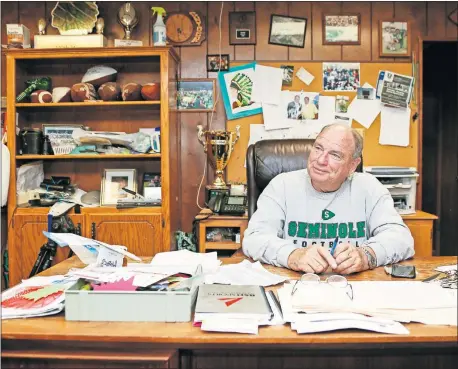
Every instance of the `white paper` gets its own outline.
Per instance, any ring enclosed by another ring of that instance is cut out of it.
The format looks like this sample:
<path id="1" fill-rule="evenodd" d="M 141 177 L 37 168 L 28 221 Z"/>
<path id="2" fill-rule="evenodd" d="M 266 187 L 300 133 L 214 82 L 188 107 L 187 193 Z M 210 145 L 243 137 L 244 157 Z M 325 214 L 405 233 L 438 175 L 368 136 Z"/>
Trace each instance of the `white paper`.
<path id="1" fill-rule="evenodd" d="M 17 169 L 17 192 L 25 192 L 29 190 L 33 190 L 39 188 L 44 179 L 43 161 L 37 161 L 22 165 Z"/>
<path id="2" fill-rule="evenodd" d="M 296 76 L 302 81 L 309 86 L 315 77 L 312 74 L 302 67 L 296 72 Z"/>
<path id="3" fill-rule="evenodd" d="M 456 264 L 451 264 L 453 265 L 440 266 L 434 269 L 437 271 L 441 272 L 456 271 L 458 265 Z"/>
<path id="4" fill-rule="evenodd" d="M 265 287 L 275 285 L 284 282 L 287 278 L 274 274 L 268 271 L 262 266 L 260 262 L 252 263 L 247 260 L 240 262 L 242 263 L 225 265 L 221 266 L 216 273 L 210 274 L 205 276 L 205 284 L 221 284 L 244 285 L 257 285 Z"/>
<path id="5" fill-rule="evenodd" d="M 111 267 L 122 268 L 124 256 L 121 254 L 104 247 L 100 248 L 99 249 L 99 250 L 97 258 L 97 266 L 104 267 Z"/>
<path id="6" fill-rule="evenodd" d="M 277 105 L 280 103 L 280 95 L 282 87 L 283 74 L 283 70 L 280 68 L 265 66 L 257 64 L 255 68 L 253 86 L 252 97 L 252 101 L 262 103 Z"/>
<path id="7" fill-rule="evenodd" d="M 254 334 L 258 334 L 258 322 L 253 319 L 246 319 L 224 318 L 219 316 L 217 317 L 209 317 L 202 321 L 201 329 L 204 331 L 227 332 L 239 333 Z"/>
<path id="8" fill-rule="evenodd" d="M 164 252 L 156 254 L 152 260 L 150 265 L 157 266 L 163 266 L 178 267 L 181 272 L 194 275 L 199 267 L 201 267 L 203 273 L 209 273 L 216 272 L 222 262 L 217 259 L 217 252 L 203 253 L 195 253 L 188 250 L 180 250 L 178 251 Z"/>
<path id="9" fill-rule="evenodd" d="M 409 145 L 410 139 L 410 118 L 411 112 L 410 108 L 403 109 L 401 108 L 396 108 L 385 106 L 381 106 L 381 126 L 379 140 L 379 144 L 386 145 L 402 146 L 405 147 Z"/>
<path id="10" fill-rule="evenodd" d="M 372 124 L 380 112 L 382 107 L 382 105 L 379 99 L 369 100 L 358 99 L 355 97 L 348 107 L 348 114 L 355 120 L 366 128 L 368 129 Z"/>
<path id="11" fill-rule="evenodd" d="M 300 139 L 315 139 L 324 126 L 330 124 L 333 120 L 330 122 L 324 122 L 320 120 L 314 121 L 304 121 L 299 123 L 293 127 L 289 130 L 287 138 Z"/>
<path id="12" fill-rule="evenodd" d="M 263 118 L 264 126 L 265 130 L 275 130 L 289 128 L 294 126 L 295 123 L 296 122 L 286 118 L 281 106 L 282 105 L 273 105 L 265 103 L 262 104 L 263 112 Z"/>
<path id="13" fill-rule="evenodd" d="M 326 96 L 320 95 L 319 100 L 319 119 L 321 122 L 325 122 L 328 124 L 332 123 L 334 119 L 335 113 L 335 100 L 336 100 L 335 96 Z"/>

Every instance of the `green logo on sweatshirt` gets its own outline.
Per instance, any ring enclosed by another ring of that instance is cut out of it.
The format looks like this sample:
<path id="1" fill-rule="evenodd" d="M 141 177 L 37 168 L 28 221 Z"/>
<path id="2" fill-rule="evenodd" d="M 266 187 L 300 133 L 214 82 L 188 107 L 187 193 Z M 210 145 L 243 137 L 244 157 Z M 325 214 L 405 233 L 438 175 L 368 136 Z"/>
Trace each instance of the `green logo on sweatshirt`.
<path id="1" fill-rule="evenodd" d="M 336 214 L 331 211 L 326 209 L 325 208 L 322 212 L 322 218 L 323 220 L 327 220 L 332 219 L 335 215 Z"/>

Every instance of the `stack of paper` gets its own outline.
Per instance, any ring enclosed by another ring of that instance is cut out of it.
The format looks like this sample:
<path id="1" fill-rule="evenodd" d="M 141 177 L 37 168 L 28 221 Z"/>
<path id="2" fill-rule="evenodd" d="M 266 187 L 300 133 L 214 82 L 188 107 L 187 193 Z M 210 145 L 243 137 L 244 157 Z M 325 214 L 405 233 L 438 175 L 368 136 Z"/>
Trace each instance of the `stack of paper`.
<path id="1" fill-rule="evenodd" d="M 389 281 L 385 282 L 367 281 L 351 282 L 353 290 L 353 300 L 349 298 L 348 289 L 335 287 L 323 282 L 317 286 L 300 285 L 291 298 L 292 284 L 286 284 L 279 292 L 280 301 L 284 312 L 285 319 L 296 320 L 298 312 L 316 313 L 321 312 L 336 312 L 356 313 L 403 322 L 413 321 L 428 324 L 457 325 L 457 297 L 456 290 L 445 289 L 435 285 L 419 282 L 406 281 L 402 282 Z"/>
<path id="2" fill-rule="evenodd" d="M 281 283 L 287 280 L 287 278 L 271 273 L 264 268 L 259 261 L 254 263 L 252 263 L 247 260 L 243 260 L 241 263 L 221 266 L 216 273 L 205 275 L 205 284 L 214 284 L 216 283 L 221 284 L 244 285 L 257 285 L 265 287 Z"/>
<path id="3" fill-rule="evenodd" d="M 165 266 L 169 268 L 178 268 L 179 272 L 186 273 L 193 275 L 195 274 L 197 269 L 201 267 L 203 273 L 211 273 L 216 272 L 222 262 L 218 260 L 216 252 L 206 253 L 195 253 L 188 250 L 181 250 L 179 251 L 163 252 L 155 255 L 151 262 L 151 266 Z"/>
<path id="4" fill-rule="evenodd" d="M 8 319 L 34 317 L 57 314 L 63 310 L 65 296 L 64 291 L 75 283 L 78 278 L 67 277 L 60 275 L 48 277 L 34 277 L 24 281 L 20 284 L 2 293 L 2 319 Z"/>

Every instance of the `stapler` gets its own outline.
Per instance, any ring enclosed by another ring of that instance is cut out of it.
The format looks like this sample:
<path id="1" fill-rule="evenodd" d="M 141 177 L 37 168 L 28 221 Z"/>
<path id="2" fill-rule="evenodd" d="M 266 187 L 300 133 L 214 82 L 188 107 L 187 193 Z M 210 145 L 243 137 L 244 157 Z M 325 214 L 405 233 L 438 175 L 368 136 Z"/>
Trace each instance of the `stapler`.
<path id="1" fill-rule="evenodd" d="M 161 206 L 161 200 L 154 200 L 146 199 L 138 193 L 125 187 L 121 189 L 135 197 L 129 198 L 118 199 L 117 202 L 116 208 L 119 209 L 133 208 L 138 207 Z"/>

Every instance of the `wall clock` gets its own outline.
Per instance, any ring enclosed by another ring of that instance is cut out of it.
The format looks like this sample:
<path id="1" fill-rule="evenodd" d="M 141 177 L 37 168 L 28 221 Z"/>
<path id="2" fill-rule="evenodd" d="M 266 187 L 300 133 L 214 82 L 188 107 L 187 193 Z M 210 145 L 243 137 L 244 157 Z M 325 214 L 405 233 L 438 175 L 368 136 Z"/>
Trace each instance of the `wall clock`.
<path id="1" fill-rule="evenodd" d="M 206 25 L 205 18 L 198 12 L 189 12 L 170 12 L 165 20 L 167 37 L 168 44 L 179 46 L 189 46 L 200 45 L 206 38 Z"/>

